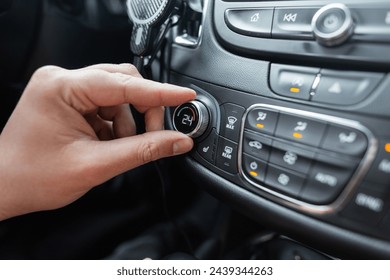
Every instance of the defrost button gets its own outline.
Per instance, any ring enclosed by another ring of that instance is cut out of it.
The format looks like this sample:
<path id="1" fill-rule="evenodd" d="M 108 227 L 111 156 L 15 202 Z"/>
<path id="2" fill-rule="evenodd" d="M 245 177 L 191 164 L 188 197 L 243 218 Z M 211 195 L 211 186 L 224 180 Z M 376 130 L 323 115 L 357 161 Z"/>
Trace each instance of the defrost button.
<path id="1" fill-rule="evenodd" d="M 237 144 L 229 140 L 222 137 L 219 137 L 218 141 L 218 145 L 216 161 L 216 166 L 227 172 L 234 174 L 238 172 L 237 163 Z"/>
<path id="2" fill-rule="evenodd" d="M 230 103 L 226 103 L 221 106 L 221 110 L 222 114 L 220 132 L 221 136 L 225 137 L 235 142 L 238 142 L 239 135 L 241 127 L 242 119 L 245 110 L 243 107 Z"/>

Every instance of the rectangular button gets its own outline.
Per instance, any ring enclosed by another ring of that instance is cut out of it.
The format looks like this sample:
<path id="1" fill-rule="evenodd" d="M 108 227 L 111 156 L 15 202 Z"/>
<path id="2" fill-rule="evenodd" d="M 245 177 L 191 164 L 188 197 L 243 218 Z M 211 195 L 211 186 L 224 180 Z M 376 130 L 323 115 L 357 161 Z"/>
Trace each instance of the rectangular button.
<path id="1" fill-rule="evenodd" d="M 278 125 L 275 134 L 278 138 L 279 137 L 287 139 L 317 147 L 320 143 L 325 132 L 326 124 L 322 122 L 294 115 L 286 114 L 280 114 Z"/>
<path id="2" fill-rule="evenodd" d="M 260 183 L 264 182 L 267 165 L 266 163 L 262 161 L 248 155 L 244 154 L 243 157 L 243 162 L 242 166 L 243 170 L 247 176 L 251 178 Z"/>
<path id="3" fill-rule="evenodd" d="M 222 117 L 221 120 L 220 135 L 229 139 L 235 142 L 238 142 L 241 127 L 242 119 L 245 110 L 243 107 L 230 103 L 226 103 L 221 106 L 221 113 Z"/>
<path id="4" fill-rule="evenodd" d="M 261 108 L 253 108 L 248 114 L 246 119 L 245 128 L 252 130 L 252 131 L 273 135 L 277 124 L 278 118 L 278 112 L 273 110 Z"/>
<path id="5" fill-rule="evenodd" d="M 255 157 L 255 158 L 265 160 L 263 161 L 268 161 L 269 156 L 271 148 L 272 140 L 269 138 L 262 136 L 258 134 L 246 131 L 244 132 L 243 147 L 243 152 Z"/>
<path id="6" fill-rule="evenodd" d="M 218 135 L 216 133 L 215 129 L 213 129 L 210 134 L 209 136 L 197 145 L 197 151 L 200 155 L 201 156 L 208 161 L 213 164 L 215 164 L 215 160 L 216 156 L 217 148 Z"/>
<path id="7" fill-rule="evenodd" d="M 282 167 L 286 168 L 305 174 L 307 174 L 310 168 L 311 160 L 315 157 L 315 152 L 308 149 L 303 149 L 296 147 L 292 144 L 287 144 L 278 141 L 274 141 L 270 159 L 270 163 L 278 165 Z"/>
<path id="8" fill-rule="evenodd" d="M 340 153 L 356 156 L 362 155 L 365 151 L 367 147 L 367 139 L 365 135 L 361 132 L 355 129 L 333 125 L 329 125 L 323 141 L 321 147 L 328 150 Z"/>
<path id="9" fill-rule="evenodd" d="M 273 91 L 278 94 L 284 96 L 296 99 L 309 100 L 312 87 L 317 74 L 320 72 L 320 68 L 303 67 L 293 66 L 278 64 L 272 64 L 271 67 L 270 80 L 270 84 Z"/>
<path id="10" fill-rule="evenodd" d="M 373 226 L 377 225 L 381 219 L 388 208 L 389 201 L 387 199 L 389 192 L 379 191 L 380 188 L 374 186 L 375 184 L 364 182 L 361 186 L 345 209 L 341 213 L 342 216 L 358 221 L 362 222 L 365 224 Z"/>
<path id="11" fill-rule="evenodd" d="M 312 18 L 319 8 L 306 7 L 294 8 L 289 7 L 285 8 L 277 8 L 275 9 L 273 25 L 272 30 L 272 38 L 293 39 L 313 39 L 313 34 L 311 24 Z"/>
<path id="12" fill-rule="evenodd" d="M 272 165 L 269 165 L 267 171 L 265 183 L 274 189 L 294 197 L 297 197 L 301 190 L 304 180 L 304 176 L 282 169 Z"/>
<path id="13" fill-rule="evenodd" d="M 348 180 L 352 174 L 351 170 L 322 163 L 317 162 L 314 165 L 309 175 L 308 181 L 306 183 L 300 196 L 302 200 L 310 203 L 317 204 L 326 204 L 330 203 L 335 200 L 340 193 L 342 191 Z"/>
<path id="14" fill-rule="evenodd" d="M 374 42 L 390 42 L 390 5 L 387 4 L 387 6 L 377 7 L 368 6 L 359 8 L 355 8 L 351 9 L 357 18 L 353 39 Z"/>
<path id="15" fill-rule="evenodd" d="M 218 141 L 218 145 L 216 161 L 216 166 L 228 172 L 233 174 L 238 173 L 237 162 L 237 144 L 229 140 L 222 137 L 219 137 Z"/>
<path id="16" fill-rule="evenodd" d="M 244 35 L 256 37 L 271 37 L 271 29 L 273 17 L 273 9 L 265 9 L 229 9 L 225 11 L 225 22 L 230 29 L 235 32 Z"/>
<path id="17" fill-rule="evenodd" d="M 314 95 L 311 100 L 317 102 L 340 105 L 350 105 L 358 103 L 368 97 L 369 95 L 384 77 L 385 74 L 368 72 L 349 71 L 323 70 L 321 72 L 321 76 L 320 81 Z"/>

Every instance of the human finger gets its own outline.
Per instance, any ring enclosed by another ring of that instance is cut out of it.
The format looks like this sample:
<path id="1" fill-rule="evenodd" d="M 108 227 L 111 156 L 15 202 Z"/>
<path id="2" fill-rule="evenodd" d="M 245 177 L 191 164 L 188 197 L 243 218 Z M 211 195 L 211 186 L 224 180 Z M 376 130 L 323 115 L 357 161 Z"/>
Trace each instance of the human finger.
<path id="1" fill-rule="evenodd" d="M 145 128 L 147 132 L 152 131 L 163 130 L 164 128 L 164 116 L 165 108 L 161 106 L 157 107 L 154 107 L 150 108 L 146 111 L 144 116 L 145 122 Z"/>
<path id="2" fill-rule="evenodd" d="M 113 131 L 116 138 L 131 136 L 136 134 L 136 127 L 134 119 L 129 106 L 130 105 L 124 104 L 123 105 L 106 107 L 101 107 L 98 113 L 101 118 L 105 120 L 113 122 Z"/>
<path id="3" fill-rule="evenodd" d="M 154 107 L 163 106 L 175 106 L 195 98 L 196 94 L 192 89 L 166 84 L 156 82 L 132 76 L 119 73 L 109 73 L 102 70 L 92 69 L 79 72 L 65 71 L 60 78 L 63 82 L 59 83 L 63 88 L 60 92 L 66 102 L 77 110 L 82 113 L 91 111 L 98 107 L 107 106 L 112 106 L 129 103 L 138 106 Z"/>
<path id="4" fill-rule="evenodd" d="M 135 66 L 129 63 L 124 63 L 120 64 L 100 64 L 92 65 L 78 70 L 82 71 L 90 69 L 94 69 L 103 70 L 112 73 L 120 73 L 137 77 L 142 78 L 141 74 L 139 72 Z"/>
<path id="5" fill-rule="evenodd" d="M 154 131 L 130 137 L 117 139 L 110 141 L 102 141 L 88 142 L 85 148 L 85 152 L 89 155 L 88 161 L 85 162 L 85 165 L 90 165 L 90 168 L 83 169 L 90 171 L 89 177 L 97 180 L 95 183 L 96 185 L 126 171 L 155 160 L 166 157 L 182 154 L 191 150 L 193 146 L 193 142 L 191 138 L 181 133 L 173 131 Z"/>

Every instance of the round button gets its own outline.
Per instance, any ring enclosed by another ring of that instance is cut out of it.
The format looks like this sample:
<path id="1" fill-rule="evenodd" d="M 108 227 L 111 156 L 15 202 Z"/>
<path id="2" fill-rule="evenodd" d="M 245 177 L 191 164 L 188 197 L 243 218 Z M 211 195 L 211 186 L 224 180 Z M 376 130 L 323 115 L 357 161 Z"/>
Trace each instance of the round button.
<path id="1" fill-rule="evenodd" d="M 177 107 L 174 112 L 173 117 L 173 123 L 174 129 L 194 138 L 201 136 L 206 130 L 209 123 L 209 114 L 207 109 L 204 104 L 200 102 L 195 100 L 196 101 L 191 101 L 183 104 Z"/>
<path id="2" fill-rule="evenodd" d="M 312 23 L 312 29 L 315 37 L 320 44 L 327 46 L 336 46 L 341 44 L 345 42 L 353 33 L 354 25 L 351 13 L 348 7 L 347 8 L 344 4 L 337 3 L 333 4 L 330 4 L 323 7 L 313 16 Z"/>

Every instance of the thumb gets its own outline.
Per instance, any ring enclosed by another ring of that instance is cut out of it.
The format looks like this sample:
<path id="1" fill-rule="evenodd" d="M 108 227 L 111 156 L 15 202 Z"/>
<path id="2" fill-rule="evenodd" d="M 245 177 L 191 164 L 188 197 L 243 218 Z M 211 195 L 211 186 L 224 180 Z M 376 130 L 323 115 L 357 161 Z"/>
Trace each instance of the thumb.
<path id="1" fill-rule="evenodd" d="M 154 131 L 134 136 L 107 141 L 95 142 L 95 145 L 87 145 L 94 150 L 90 154 L 94 163 L 96 179 L 100 179 L 98 183 L 103 182 L 117 175 L 146 163 L 166 157 L 182 154 L 191 150 L 193 146 L 193 140 L 189 137 L 181 133 L 173 131 Z"/>

